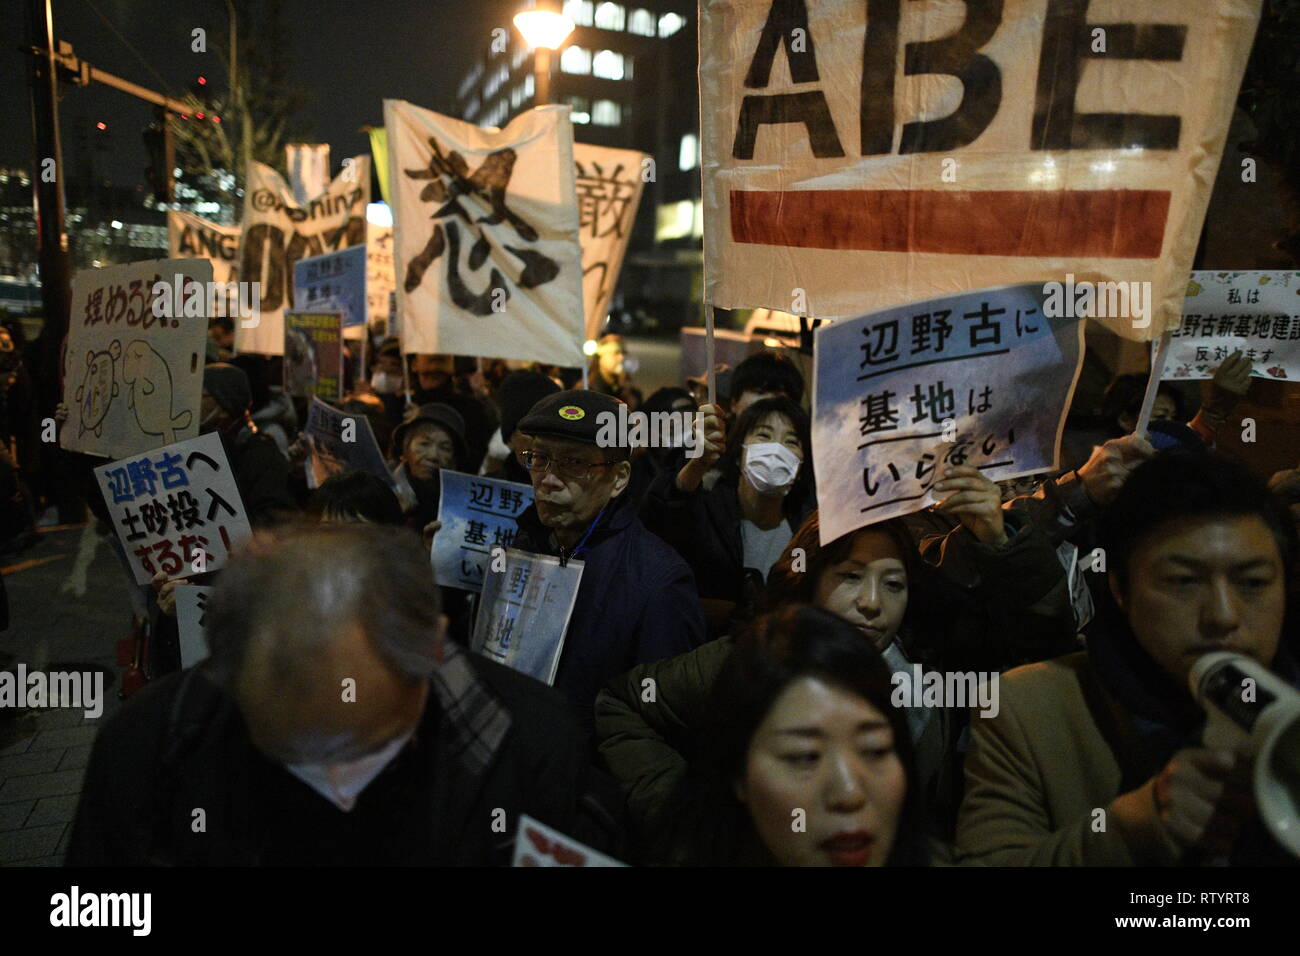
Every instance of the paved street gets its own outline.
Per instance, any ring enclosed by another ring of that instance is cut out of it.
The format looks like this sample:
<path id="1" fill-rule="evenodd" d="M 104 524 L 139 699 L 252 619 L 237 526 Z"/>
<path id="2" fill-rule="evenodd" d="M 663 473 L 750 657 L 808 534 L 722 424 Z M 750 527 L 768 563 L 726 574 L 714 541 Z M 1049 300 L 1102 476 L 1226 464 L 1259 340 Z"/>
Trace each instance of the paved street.
<path id="1" fill-rule="evenodd" d="M 119 672 L 115 660 L 115 642 L 129 632 L 130 608 L 125 575 L 105 539 L 96 533 L 93 525 L 44 530 L 39 544 L 20 554 L 0 558 L 0 569 L 10 599 L 10 629 L 0 634 L 0 670 L 13 670 L 20 661 L 31 671 L 105 671 L 103 713 L 98 719 L 85 719 L 82 709 L 19 710 L 0 707 L 0 865 L 59 865 L 63 858 L 89 752 L 98 729 L 120 704 L 117 698 Z"/>

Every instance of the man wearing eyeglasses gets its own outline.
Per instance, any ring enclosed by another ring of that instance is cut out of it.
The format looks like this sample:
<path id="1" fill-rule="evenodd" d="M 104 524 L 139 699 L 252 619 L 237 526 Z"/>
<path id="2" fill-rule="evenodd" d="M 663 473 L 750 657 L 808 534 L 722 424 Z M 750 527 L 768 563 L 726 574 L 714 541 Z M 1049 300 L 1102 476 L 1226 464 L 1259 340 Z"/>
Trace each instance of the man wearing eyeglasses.
<path id="1" fill-rule="evenodd" d="M 597 692 L 611 679 L 635 665 L 685 653 L 704 641 L 705 627 L 691 568 L 667 544 L 644 528 L 626 491 L 631 472 L 629 447 L 602 447 L 597 440 L 602 413 L 617 415 L 621 402 L 614 397 L 587 390 L 568 390 L 542 398 L 520 422 L 517 429 L 534 440 L 524 457 L 534 490 L 534 504 L 519 516 L 515 548 L 583 561 L 584 569 L 554 684 L 578 706 L 580 718 L 590 733 L 594 728 L 593 706 Z"/>

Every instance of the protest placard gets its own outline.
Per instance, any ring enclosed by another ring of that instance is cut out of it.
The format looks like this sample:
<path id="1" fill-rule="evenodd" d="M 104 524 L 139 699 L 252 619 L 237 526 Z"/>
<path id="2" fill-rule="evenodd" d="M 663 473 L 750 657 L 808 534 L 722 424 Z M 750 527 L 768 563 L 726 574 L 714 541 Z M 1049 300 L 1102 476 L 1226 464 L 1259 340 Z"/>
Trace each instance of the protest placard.
<path id="1" fill-rule="evenodd" d="M 404 351 L 496 357 L 577 367 L 585 363 L 582 350 L 584 324 L 582 265 L 570 107 L 551 105 L 525 111 L 501 129 L 483 128 L 397 100 L 384 100 L 395 237 L 395 262 Z"/>
<path id="2" fill-rule="evenodd" d="M 511 867 L 621 867 L 626 865 L 583 844 L 526 814 L 520 814 Z"/>
<path id="3" fill-rule="evenodd" d="M 553 682 L 584 567 L 583 562 L 570 559 L 565 565 L 556 557 L 507 548 L 489 563 L 489 572 L 485 578 L 471 642 L 471 650 L 549 684 Z"/>
<path id="4" fill-rule="evenodd" d="M 1083 358 L 1083 324 L 1078 318 L 1050 318 L 1043 315 L 1044 291 L 1039 283 L 979 291 L 887 310 L 817 329 L 814 336 L 813 444 L 823 544 L 860 527 L 928 507 L 936 469 L 950 465 L 975 465 L 991 480 L 1010 478 L 1056 467 L 1060 433 Z"/>
<path id="5" fill-rule="evenodd" d="M 299 397 L 318 396 L 332 401 L 342 398 L 344 362 L 341 321 L 342 313 L 338 311 L 322 312 L 286 311 L 284 323 L 285 336 L 283 370 L 285 392 L 290 395 Z"/>
<path id="6" fill-rule="evenodd" d="M 360 327 L 366 323 L 368 251 L 364 244 L 335 252 L 302 260 L 294 266 L 294 308 L 300 310 L 338 310 L 343 314 L 343 327 Z"/>
<path id="7" fill-rule="evenodd" d="M 171 580 L 224 567 L 231 550 L 250 534 L 250 525 L 219 435 L 212 433 L 99 466 L 94 472 L 135 581 L 146 585 L 159 570 Z"/>
<path id="8" fill-rule="evenodd" d="M 207 335 L 208 295 L 213 274 L 212 263 L 205 259 L 167 259 L 79 271 L 75 277 L 64 367 L 63 401 L 70 414 L 60 433 L 61 448 L 112 458 L 125 457 L 197 435 Z"/>
<path id="9" fill-rule="evenodd" d="M 397 484 L 388 468 L 368 420 L 364 414 L 346 413 L 334 408 L 313 396 L 308 412 L 308 418 L 303 433 L 310 441 L 310 467 L 307 472 L 309 487 L 316 488 L 332 475 L 348 471 L 359 471 L 372 474 L 384 479 L 397 493 Z"/>
<path id="10" fill-rule="evenodd" d="M 213 588 L 196 585 L 177 585 L 174 591 L 176 616 L 178 627 L 181 668 L 188 668 L 207 658 L 210 654 L 205 632 L 205 618 L 208 600 Z"/>
<path id="11" fill-rule="evenodd" d="M 1239 349 L 1252 364 L 1251 376 L 1271 380 L 1300 381 L 1300 271 L 1262 271 L 1228 272 L 1193 271 L 1188 287 L 1181 327 L 1173 331 L 1160 378 L 1193 380 L 1212 378 L 1224 358 Z"/>
<path id="12" fill-rule="evenodd" d="M 370 157 L 362 155 L 350 158 L 327 190 L 302 207 L 298 205 L 289 186 L 274 169 L 254 161 L 246 185 L 240 249 L 240 280 L 260 282 L 260 310 L 257 324 L 236 323 L 236 343 L 238 351 L 275 355 L 282 354 L 284 339 L 284 312 L 292 307 L 296 264 L 300 260 L 366 243 L 366 210 L 370 194 Z"/>
<path id="13" fill-rule="evenodd" d="M 644 183 L 643 172 L 650 157 L 640 151 L 609 148 L 574 142 L 574 151 L 582 260 L 586 339 L 598 339 L 605 323 L 631 234 Z"/>
<path id="14" fill-rule="evenodd" d="M 1090 283 L 1137 284 L 1151 306 L 1140 316 L 1096 314 L 1111 330 L 1134 340 L 1151 339 L 1175 324 L 1263 0 L 1217 0 L 1212 4 L 1138 0 L 1107 4 L 1059 0 L 1004 0 L 994 3 L 902 3 L 897 0 L 702 0 L 700 7 L 700 90 L 706 301 L 724 308 L 766 307 L 825 318 L 843 317 L 974 288 L 1075 276 Z"/>
<path id="15" fill-rule="evenodd" d="M 440 585 L 474 591 L 481 590 L 493 548 L 510 548 L 517 530 L 515 518 L 533 503 L 532 486 L 502 480 L 439 469 L 441 487 L 438 517 L 443 526 L 434 537 L 431 556 L 436 579 Z"/>

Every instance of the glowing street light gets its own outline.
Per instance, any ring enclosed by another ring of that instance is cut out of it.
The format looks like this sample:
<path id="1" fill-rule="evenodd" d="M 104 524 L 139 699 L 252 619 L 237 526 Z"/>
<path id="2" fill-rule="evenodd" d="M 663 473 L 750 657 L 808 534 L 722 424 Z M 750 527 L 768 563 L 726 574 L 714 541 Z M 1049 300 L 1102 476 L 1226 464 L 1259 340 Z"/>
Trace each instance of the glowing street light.
<path id="1" fill-rule="evenodd" d="M 544 48 L 550 50 L 556 50 L 562 45 L 575 28 L 574 22 L 564 14 L 542 9 L 531 9 L 516 14 L 513 19 L 515 25 L 531 48 Z"/>
<path id="2" fill-rule="evenodd" d="M 534 104 L 540 106 L 550 103 L 551 54 L 566 41 L 575 28 L 574 22 L 568 17 L 552 10 L 542 9 L 529 9 L 516 14 L 512 20 L 528 46 L 534 50 L 535 94 Z"/>

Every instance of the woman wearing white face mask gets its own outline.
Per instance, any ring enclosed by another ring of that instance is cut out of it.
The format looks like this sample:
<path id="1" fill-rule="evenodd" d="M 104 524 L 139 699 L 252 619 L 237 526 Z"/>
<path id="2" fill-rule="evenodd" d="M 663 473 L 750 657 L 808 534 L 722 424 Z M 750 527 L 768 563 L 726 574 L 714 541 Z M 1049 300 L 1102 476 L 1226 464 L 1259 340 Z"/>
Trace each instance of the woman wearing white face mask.
<path id="1" fill-rule="evenodd" d="M 677 473 L 660 475 L 652 484 L 641 510 L 643 523 L 674 547 L 692 567 L 712 638 L 728 632 L 737 615 L 746 615 L 770 570 L 805 517 L 816 505 L 811 461 L 808 413 L 787 398 L 776 397 L 752 403 L 740 417 L 722 455 L 712 441 Z M 718 420 L 709 416 L 705 433 Z"/>

